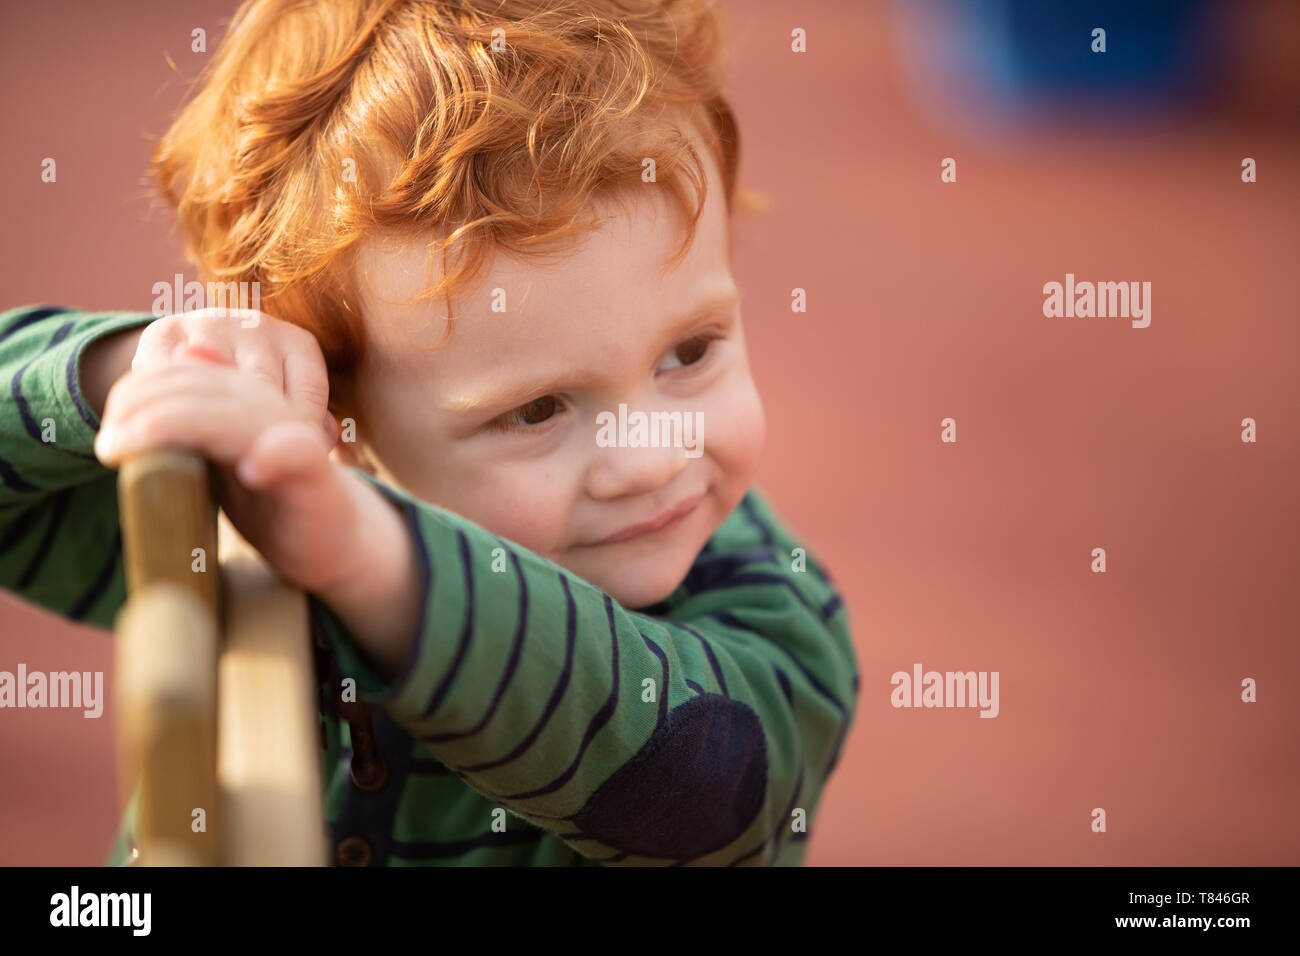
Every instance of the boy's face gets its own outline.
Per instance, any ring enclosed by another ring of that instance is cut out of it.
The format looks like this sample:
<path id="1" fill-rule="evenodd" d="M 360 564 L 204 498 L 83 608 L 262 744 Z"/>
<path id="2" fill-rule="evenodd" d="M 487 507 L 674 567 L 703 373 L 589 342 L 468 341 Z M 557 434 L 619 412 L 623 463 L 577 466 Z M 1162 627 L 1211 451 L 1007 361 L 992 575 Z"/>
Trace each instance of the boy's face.
<path id="1" fill-rule="evenodd" d="M 430 282 L 429 256 L 422 243 L 370 242 L 357 260 L 369 351 L 357 382 L 357 400 L 367 434 L 357 436 L 381 478 L 532 550 L 603 589 L 626 608 L 644 607 L 664 598 L 680 583 L 702 546 L 739 502 L 754 477 L 765 434 L 764 415 L 748 364 L 736 288 L 729 267 L 726 206 L 719 177 L 708 151 L 697 145 L 708 169 L 709 193 L 689 254 L 667 272 L 660 271 L 682 240 L 680 213 L 663 186 L 647 183 L 643 197 L 618 205 L 599 204 L 598 213 L 616 216 L 553 260 L 514 260 L 498 254 L 480 287 L 454 303 L 456 320 L 448 342 L 434 354 L 419 351 L 441 340 L 447 321 L 440 300 L 401 306 Z M 679 412 L 683 424 L 703 427 L 682 432 L 679 447 L 610 447 L 597 436 L 617 435 L 620 402 L 631 427 L 638 413 Z M 675 509 L 686 512 L 659 530 L 611 541 L 625 529 L 660 518 Z M 602 429 L 599 414 L 614 418 L 614 427 Z"/>

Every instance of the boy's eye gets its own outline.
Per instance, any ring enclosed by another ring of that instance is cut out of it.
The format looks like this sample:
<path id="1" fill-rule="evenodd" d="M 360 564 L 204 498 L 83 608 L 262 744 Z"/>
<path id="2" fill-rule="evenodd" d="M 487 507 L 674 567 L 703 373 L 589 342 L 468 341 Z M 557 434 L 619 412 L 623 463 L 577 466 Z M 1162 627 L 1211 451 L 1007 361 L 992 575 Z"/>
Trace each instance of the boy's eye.
<path id="1" fill-rule="evenodd" d="M 706 356 L 712 343 L 723 336 L 716 334 L 702 334 L 693 337 L 675 347 L 665 361 L 677 360 L 678 365 L 660 366 L 660 371 L 668 370 L 675 367 L 683 367 L 695 364 L 703 360 Z"/>
<path id="2" fill-rule="evenodd" d="M 512 410 L 487 425 L 489 429 L 497 431 L 523 431 L 532 430 L 548 421 L 563 410 L 563 404 L 553 395 L 547 395 Z M 695 336 L 681 343 L 665 358 L 664 363 L 676 362 L 678 364 L 661 364 L 658 371 L 668 371 L 674 368 L 696 365 L 707 359 L 713 343 L 725 337 L 721 332 L 707 332 Z"/>
<path id="3" fill-rule="evenodd" d="M 519 407 L 503 416 L 494 423 L 494 427 L 504 430 L 519 429 L 525 429 L 542 423 L 553 417 L 558 409 L 558 404 L 554 396 L 547 395 Z"/>

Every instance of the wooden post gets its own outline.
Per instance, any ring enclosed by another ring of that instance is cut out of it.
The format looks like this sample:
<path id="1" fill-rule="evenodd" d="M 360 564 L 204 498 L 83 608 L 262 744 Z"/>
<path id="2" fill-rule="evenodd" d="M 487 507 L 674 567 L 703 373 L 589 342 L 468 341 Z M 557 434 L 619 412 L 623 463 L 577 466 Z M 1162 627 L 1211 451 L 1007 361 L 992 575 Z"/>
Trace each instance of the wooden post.
<path id="1" fill-rule="evenodd" d="M 219 741 L 217 773 L 222 802 L 222 861 L 230 865 L 325 866 L 326 860 L 318 701 L 306 595 L 285 585 L 222 513 L 219 526 L 225 640 L 219 666 Z"/>
<path id="2" fill-rule="evenodd" d="M 120 706 L 118 722 L 119 774 L 124 806 L 137 779 L 140 789 L 137 826 L 140 865 L 214 865 L 218 858 L 219 805 L 216 778 L 216 703 L 218 638 L 215 516 L 205 462 L 195 454 L 164 450 L 123 463 L 118 479 L 120 520 L 129 599 L 116 618 L 116 687 Z"/>
<path id="3" fill-rule="evenodd" d="M 119 507 L 128 594 L 133 594 L 152 583 L 169 580 L 198 597 L 214 614 L 219 614 L 216 566 L 216 516 L 206 462 L 193 452 L 157 451 L 124 462 L 118 475 Z M 205 570 L 197 573 L 193 568 L 201 556 Z M 203 549 L 200 556 L 193 553 L 196 548 Z"/>
<path id="4" fill-rule="evenodd" d="M 115 684 L 118 701 L 119 783 L 127 787 L 139 780 L 137 835 L 140 865 L 217 865 L 219 849 L 217 838 L 221 825 L 216 776 L 216 709 L 218 634 L 211 612 L 190 592 L 167 581 L 148 586 L 134 594 L 118 616 Z"/>
<path id="5" fill-rule="evenodd" d="M 189 452 L 163 451 L 125 462 L 119 475 L 119 503 L 129 599 L 116 619 L 119 771 L 125 805 L 137 780 L 139 787 L 137 831 L 141 865 L 323 865 L 327 863 L 316 685 L 306 595 L 287 587 L 222 514 L 219 535 L 206 461 Z M 205 829 L 195 833 L 196 809 L 205 815 Z"/>

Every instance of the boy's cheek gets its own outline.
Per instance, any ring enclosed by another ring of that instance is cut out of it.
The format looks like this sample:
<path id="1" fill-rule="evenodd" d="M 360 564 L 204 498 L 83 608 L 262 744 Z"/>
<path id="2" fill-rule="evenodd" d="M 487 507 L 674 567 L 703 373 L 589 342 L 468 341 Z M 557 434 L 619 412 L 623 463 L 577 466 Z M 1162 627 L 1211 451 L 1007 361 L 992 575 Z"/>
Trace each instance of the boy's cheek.
<path id="1" fill-rule="evenodd" d="M 434 502 L 456 512 L 496 534 L 509 539 L 543 556 L 550 557 L 557 545 L 562 542 L 566 527 L 567 515 L 557 499 L 555 487 L 540 475 L 533 476 L 503 469 L 486 480 L 479 478 L 447 489 Z"/>
<path id="2" fill-rule="evenodd" d="M 728 480 L 747 485 L 756 471 L 766 438 L 766 416 L 759 394 L 751 382 L 729 392 L 725 400 L 714 405 L 704 413 L 703 453 L 713 458 L 724 471 Z"/>

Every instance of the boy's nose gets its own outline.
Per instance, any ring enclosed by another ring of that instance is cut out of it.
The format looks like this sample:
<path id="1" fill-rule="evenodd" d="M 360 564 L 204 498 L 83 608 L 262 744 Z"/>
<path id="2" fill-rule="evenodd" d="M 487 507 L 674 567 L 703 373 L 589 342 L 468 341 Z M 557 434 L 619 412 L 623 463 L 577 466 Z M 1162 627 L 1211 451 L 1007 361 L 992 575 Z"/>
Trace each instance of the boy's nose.
<path id="1" fill-rule="evenodd" d="M 666 485 L 687 466 L 690 460 L 686 448 L 669 446 L 651 447 L 597 447 L 593 464 L 588 473 L 588 493 L 593 499 L 602 500 L 655 492 Z"/>

